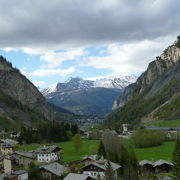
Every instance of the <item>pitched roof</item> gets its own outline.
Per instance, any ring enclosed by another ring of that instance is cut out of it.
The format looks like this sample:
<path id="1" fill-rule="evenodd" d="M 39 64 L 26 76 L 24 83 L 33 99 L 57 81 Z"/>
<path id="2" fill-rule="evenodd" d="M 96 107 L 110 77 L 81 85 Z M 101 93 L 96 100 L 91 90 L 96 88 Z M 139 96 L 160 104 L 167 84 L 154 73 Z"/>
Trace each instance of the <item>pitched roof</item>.
<path id="1" fill-rule="evenodd" d="M 159 166 L 163 165 L 161 164 L 166 164 L 172 166 L 174 165 L 170 162 L 163 160 L 159 160 L 154 163 L 154 167 Z"/>
<path id="2" fill-rule="evenodd" d="M 40 169 L 45 169 L 47 171 L 52 172 L 50 173 L 54 174 L 58 176 L 61 176 L 63 172 L 67 170 L 68 169 L 64 166 L 58 163 L 55 162 L 44 166 L 41 166 Z"/>
<path id="3" fill-rule="evenodd" d="M 0 143 L 0 147 L 3 148 L 12 148 L 12 145 L 8 143 Z"/>
<path id="4" fill-rule="evenodd" d="M 84 174 L 80 174 L 70 173 L 62 180 L 85 180 L 90 176 L 88 176 Z"/>
<path id="5" fill-rule="evenodd" d="M 17 151 L 13 152 L 12 156 L 14 154 L 18 154 L 18 155 L 32 159 L 35 159 L 36 157 L 36 155 L 35 154 L 31 152 L 21 151 Z"/>
<path id="6" fill-rule="evenodd" d="M 154 166 L 154 163 L 148 160 L 143 160 L 138 163 L 140 164 L 138 165 L 143 166 L 147 164 Z"/>
<path id="7" fill-rule="evenodd" d="M 83 169 L 91 165 L 95 166 L 105 171 L 107 167 L 107 160 L 103 160 L 99 161 L 93 162 L 87 165 L 82 168 Z M 120 168 L 121 166 L 115 163 L 111 162 L 110 161 L 111 167 L 114 171 Z"/>
<path id="8" fill-rule="evenodd" d="M 27 173 L 27 171 L 23 170 L 18 170 L 11 173 L 14 175 L 21 175 Z"/>
<path id="9" fill-rule="evenodd" d="M 60 150 L 63 149 L 57 146 L 53 145 L 51 146 L 44 146 L 40 147 L 34 151 L 37 153 L 50 153 L 54 151 L 56 149 Z"/>

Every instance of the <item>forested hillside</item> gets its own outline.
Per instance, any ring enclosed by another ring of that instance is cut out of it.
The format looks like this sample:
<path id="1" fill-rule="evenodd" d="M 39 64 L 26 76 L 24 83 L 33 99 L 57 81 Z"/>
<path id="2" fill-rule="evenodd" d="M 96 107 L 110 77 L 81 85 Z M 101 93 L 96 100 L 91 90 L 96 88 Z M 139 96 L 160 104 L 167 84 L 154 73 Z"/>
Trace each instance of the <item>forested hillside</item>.
<path id="1" fill-rule="evenodd" d="M 178 40 L 172 45 L 167 48 L 160 57 L 159 57 L 154 61 L 150 63 L 147 69 L 138 79 L 136 83 L 127 87 L 124 91 L 116 101 L 116 111 L 109 116 L 105 123 L 106 126 L 117 127 L 123 123 L 133 123 L 131 124 L 144 123 L 149 122 L 157 120 L 174 120 L 180 118 L 180 103 L 179 99 L 180 87 L 180 49 L 179 42 L 180 44 L 180 39 L 178 36 Z"/>
<path id="2" fill-rule="evenodd" d="M 22 75 L 18 69 L 14 68 L 11 63 L 7 61 L 2 55 L 0 58 L 0 129 L 12 127 L 11 129 L 18 127 L 23 124 L 29 124 L 33 125 L 44 122 L 50 120 L 56 119 L 57 120 L 68 120 L 72 118 L 74 114 L 64 109 L 47 104 L 45 99 L 39 91 L 26 77 Z"/>

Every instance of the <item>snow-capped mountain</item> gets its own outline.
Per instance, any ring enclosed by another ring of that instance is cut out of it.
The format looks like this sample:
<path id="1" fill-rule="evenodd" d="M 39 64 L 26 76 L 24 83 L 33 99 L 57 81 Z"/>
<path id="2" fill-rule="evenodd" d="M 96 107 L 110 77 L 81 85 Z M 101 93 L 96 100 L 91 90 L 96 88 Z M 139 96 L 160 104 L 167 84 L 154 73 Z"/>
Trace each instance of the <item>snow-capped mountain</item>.
<path id="1" fill-rule="evenodd" d="M 42 90 L 42 94 L 45 96 L 51 93 L 56 92 L 57 88 L 57 84 L 59 83 L 55 83 L 50 86 Z"/>
<path id="2" fill-rule="evenodd" d="M 111 112 L 113 104 L 115 100 L 120 94 L 121 93 L 123 88 L 136 81 L 136 77 L 133 75 L 128 75 L 130 74 L 126 75 L 112 76 L 109 77 L 99 78 L 91 80 L 85 80 L 81 78 L 77 77 L 72 77 L 62 83 L 57 83 L 47 88 L 42 91 L 43 95 L 46 97 L 47 101 L 57 106 L 62 107 L 71 111 L 77 114 L 86 115 L 94 115 L 103 116 Z"/>
<path id="3" fill-rule="evenodd" d="M 123 75 L 125 76 L 120 75 L 118 76 L 112 76 L 104 78 L 96 79 L 94 82 L 94 87 L 100 87 L 109 88 L 122 89 L 124 88 L 130 84 L 134 83 L 137 79 L 138 78 L 134 75 Z"/>
<path id="4" fill-rule="evenodd" d="M 51 93 L 55 92 L 59 92 L 76 89 L 85 89 L 101 87 L 108 88 L 118 89 L 122 89 L 131 84 L 135 82 L 137 78 L 135 75 L 128 74 L 123 76 L 122 75 L 112 76 L 107 77 L 103 78 L 99 78 L 94 80 L 85 80 L 81 78 L 77 77 L 72 77 L 62 83 L 56 83 L 42 90 L 42 94 L 45 96 L 46 96 Z"/>

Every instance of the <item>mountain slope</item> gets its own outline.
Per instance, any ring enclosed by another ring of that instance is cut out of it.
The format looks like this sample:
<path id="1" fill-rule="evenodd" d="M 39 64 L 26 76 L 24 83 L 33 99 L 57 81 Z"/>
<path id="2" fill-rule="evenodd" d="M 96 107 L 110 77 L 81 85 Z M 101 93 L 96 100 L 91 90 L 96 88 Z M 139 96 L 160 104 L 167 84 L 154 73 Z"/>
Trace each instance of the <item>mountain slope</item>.
<path id="1" fill-rule="evenodd" d="M 51 93 L 46 96 L 48 102 L 55 104 L 55 105 L 63 107 L 77 114 L 86 115 L 94 115 L 103 116 L 108 113 L 111 112 L 111 108 L 113 103 L 117 96 L 120 92 L 120 90 L 103 88 L 90 88 L 86 89 L 76 89 L 61 92 L 57 92 Z"/>
<path id="2" fill-rule="evenodd" d="M 113 89 L 111 88 L 118 89 L 122 89 L 129 85 L 130 84 L 135 82 L 137 78 L 136 77 L 135 75 L 128 74 L 124 76 L 119 75 L 117 76 L 113 76 L 102 78 L 101 78 L 94 80 L 85 80 L 81 78 L 77 77 L 72 77 L 63 83 L 56 83 L 42 90 L 42 94 L 45 96 L 51 93 L 56 92 L 71 90 L 82 89 L 97 88 L 101 87 L 102 88 L 108 88 Z"/>
<path id="3" fill-rule="evenodd" d="M 128 85 L 136 80 L 136 77 L 133 75 L 128 75 L 124 76 L 113 76 L 105 78 L 94 80 L 85 80 L 81 78 L 71 78 L 66 81 L 63 83 L 57 83 L 47 88 L 42 91 L 43 95 L 46 97 L 47 101 L 52 103 L 56 105 L 67 109 L 70 110 L 75 113 L 83 115 L 94 115 L 103 116 L 111 112 L 111 108 L 113 103 L 115 99 L 122 89 Z"/>
<path id="4" fill-rule="evenodd" d="M 11 125 L 19 126 L 20 124 L 35 123 L 41 122 L 54 119 L 55 117 L 54 113 L 55 111 L 54 107 L 47 104 L 45 99 L 43 96 L 33 84 L 24 76 L 20 73 L 18 69 L 12 67 L 12 64 L 6 60 L 6 59 L 1 56 L 0 57 L 0 120 L 1 128 L 5 127 L 9 127 Z M 72 113 L 66 111 L 66 112 L 60 108 L 59 108 L 55 110 L 57 115 L 58 114 L 62 112 L 62 115 L 66 114 L 72 117 Z"/>
<path id="5" fill-rule="evenodd" d="M 124 90 L 114 103 L 114 107 L 116 110 L 105 122 L 106 126 L 111 125 L 117 126 L 123 123 L 134 123 L 151 121 L 155 120 L 174 119 L 178 119 L 180 114 L 180 110 L 178 106 L 177 99 L 179 98 L 180 88 L 180 38 L 178 37 L 174 44 L 170 46 L 163 52 L 161 56 L 156 58 L 156 60 L 150 63 L 147 69 L 138 79 L 135 83 L 125 88 Z M 175 110 L 169 111 L 170 112 L 163 116 L 158 114 L 160 114 L 168 109 L 170 107 Z"/>

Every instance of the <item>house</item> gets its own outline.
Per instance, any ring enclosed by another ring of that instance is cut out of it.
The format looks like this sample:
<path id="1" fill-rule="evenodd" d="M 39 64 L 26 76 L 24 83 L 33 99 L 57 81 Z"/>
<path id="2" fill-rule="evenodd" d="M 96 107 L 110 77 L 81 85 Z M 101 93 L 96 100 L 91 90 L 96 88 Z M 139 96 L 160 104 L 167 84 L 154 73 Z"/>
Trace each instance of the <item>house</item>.
<path id="1" fill-rule="evenodd" d="M 13 149 L 12 145 L 11 145 L 7 143 L 0 143 L 0 154 L 9 155 L 7 154 L 12 154 L 13 150 Z"/>
<path id="2" fill-rule="evenodd" d="M 27 167 L 32 161 L 36 160 L 36 154 L 32 152 L 20 151 L 14 151 L 16 152 L 12 153 L 12 157 L 14 158 L 16 163 L 20 166 L 23 166 Z"/>
<path id="3" fill-rule="evenodd" d="M 40 172 L 41 170 L 42 176 L 46 179 L 51 180 L 61 177 L 62 174 L 66 171 L 67 171 L 67 168 L 64 166 L 58 163 L 55 162 L 44 166 L 42 166 L 40 168 Z"/>
<path id="4" fill-rule="evenodd" d="M 19 171 L 10 172 L 12 173 L 4 177 L 4 180 L 28 180 L 28 172 L 24 170 L 17 170 Z"/>
<path id="5" fill-rule="evenodd" d="M 9 144 L 14 147 L 16 144 L 19 144 L 19 142 L 13 139 L 1 139 L 1 141 L 0 139 L 1 143 L 5 143 Z"/>
<path id="6" fill-rule="evenodd" d="M 172 170 L 173 164 L 170 162 L 163 160 L 159 160 L 154 163 L 155 172 L 158 173 L 163 173 L 168 172 Z"/>
<path id="7" fill-rule="evenodd" d="M 84 174 L 91 177 L 96 179 L 98 176 L 102 178 L 104 178 L 106 170 L 107 170 L 107 160 L 100 160 L 95 162 L 94 162 L 84 166 L 82 169 L 83 170 L 83 174 Z M 110 162 L 111 167 L 115 174 L 115 177 L 117 177 L 117 172 L 120 168 L 122 166 L 119 166 L 119 165 L 112 162 Z"/>
<path id="8" fill-rule="evenodd" d="M 47 146 L 39 147 L 36 151 L 35 149 L 35 153 L 37 154 L 37 161 L 40 162 L 49 162 L 56 161 L 60 159 L 61 148 L 57 146 L 53 145 L 54 146 Z"/>
<path id="9" fill-rule="evenodd" d="M 14 131 L 10 133 L 10 137 L 12 138 L 16 138 L 20 137 L 20 133 L 16 131 Z"/>
<path id="10" fill-rule="evenodd" d="M 79 130 L 80 135 L 84 137 L 88 137 L 89 135 L 89 134 L 86 130 L 82 129 Z"/>
<path id="11" fill-rule="evenodd" d="M 139 162 L 139 165 L 142 173 L 153 173 L 154 171 L 154 163 L 150 161 L 146 160 L 143 160 Z"/>
<path id="12" fill-rule="evenodd" d="M 96 155 L 87 156 L 83 157 L 83 159 L 77 163 L 82 163 L 86 165 L 90 164 L 91 163 L 96 162 L 98 160 L 103 160 L 103 157 L 100 156 L 96 154 Z"/>
<path id="13" fill-rule="evenodd" d="M 70 173 L 62 180 L 93 180 L 95 179 L 91 177 L 84 174 L 80 174 Z"/>

